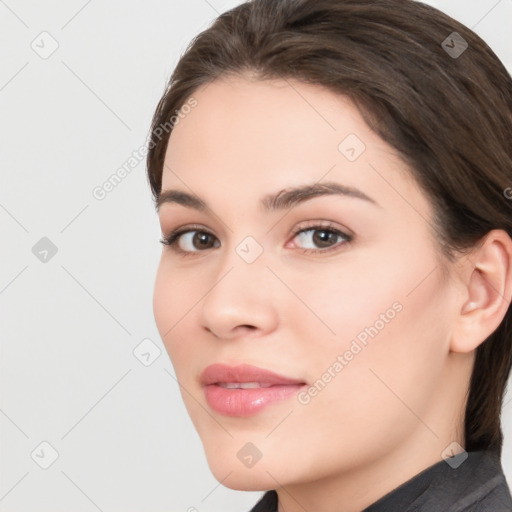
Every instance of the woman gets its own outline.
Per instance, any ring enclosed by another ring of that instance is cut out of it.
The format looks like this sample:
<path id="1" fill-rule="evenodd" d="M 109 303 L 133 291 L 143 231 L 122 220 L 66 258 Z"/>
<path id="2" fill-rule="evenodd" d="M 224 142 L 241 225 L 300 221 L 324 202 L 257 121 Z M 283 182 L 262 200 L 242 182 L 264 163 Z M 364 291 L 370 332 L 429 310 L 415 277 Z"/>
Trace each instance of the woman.
<path id="1" fill-rule="evenodd" d="M 155 285 L 154 308 L 156 323 L 174 367 L 187 410 L 201 438 L 211 471 L 222 484 L 232 489 L 268 491 L 252 511 L 512 511 L 512 500 L 501 467 L 502 432 L 499 417 L 512 358 L 512 137 L 512 79 L 498 58 L 475 33 L 432 7 L 409 0 L 253 0 L 221 15 L 212 26 L 195 38 L 179 62 L 153 117 L 148 157 L 148 176 L 159 215 L 164 245 Z"/>

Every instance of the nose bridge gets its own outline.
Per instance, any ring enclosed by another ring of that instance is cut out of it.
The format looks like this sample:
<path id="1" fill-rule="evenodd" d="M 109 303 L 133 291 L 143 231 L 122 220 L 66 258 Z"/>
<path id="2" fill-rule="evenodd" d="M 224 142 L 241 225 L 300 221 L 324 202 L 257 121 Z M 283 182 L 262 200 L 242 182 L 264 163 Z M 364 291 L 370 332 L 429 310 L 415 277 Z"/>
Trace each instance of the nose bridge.
<path id="1" fill-rule="evenodd" d="M 277 313 L 272 298 L 273 276 L 266 266 L 268 259 L 262 243 L 258 242 L 253 236 L 247 236 L 240 241 L 230 246 L 219 259 L 215 281 L 202 301 L 201 312 L 203 325 L 220 337 L 231 337 L 236 327 L 241 325 L 253 327 L 264 330 L 272 329 L 277 320 Z"/>
<path id="2" fill-rule="evenodd" d="M 268 260 L 268 255 L 264 248 L 263 243 L 258 241 L 253 235 L 248 235 L 241 238 L 233 237 L 234 242 L 230 243 L 228 247 L 219 259 L 219 266 L 217 275 L 218 279 L 231 281 L 229 285 L 224 286 L 235 289 L 241 288 L 243 289 L 248 288 L 253 292 L 257 292 L 261 287 L 260 285 L 269 280 L 271 274 L 266 267 Z M 218 285 L 221 284 L 217 279 Z"/>

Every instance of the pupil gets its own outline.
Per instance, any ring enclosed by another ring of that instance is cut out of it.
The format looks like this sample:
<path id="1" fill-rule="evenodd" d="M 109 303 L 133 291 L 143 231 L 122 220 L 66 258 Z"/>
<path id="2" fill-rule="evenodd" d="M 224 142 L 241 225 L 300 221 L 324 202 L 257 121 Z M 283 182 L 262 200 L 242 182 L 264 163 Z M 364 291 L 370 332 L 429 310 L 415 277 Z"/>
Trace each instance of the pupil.
<path id="1" fill-rule="evenodd" d="M 326 230 L 317 230 L 314 234 L 313 239 L 314 243 L 319 246 L 322 247 L 330 246 L 329 241 L 335 241 L 337 234 L 333 232 Z"/>
<path id="2" fill-rule="evenodd" d="M 208 240 L 209 234 L 207 233 L 199 233 L 201 232 L 194 234 L 193 243 L 196 248 L 198 247 L 196 246 L 203 247 L 207 247 L 208 245 Z"/>

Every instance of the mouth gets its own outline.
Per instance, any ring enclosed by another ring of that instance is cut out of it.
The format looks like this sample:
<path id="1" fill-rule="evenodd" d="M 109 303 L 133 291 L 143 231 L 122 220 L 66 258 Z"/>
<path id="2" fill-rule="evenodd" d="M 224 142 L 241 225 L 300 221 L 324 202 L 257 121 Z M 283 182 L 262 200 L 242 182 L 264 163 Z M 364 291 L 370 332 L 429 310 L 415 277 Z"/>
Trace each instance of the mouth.
<path id="1" fill-rule="evenodd" d="M 270 387 L 273 385 L 268 383 L 250 382 L 230 382 L 228 383 L 221 382 L 215 383 L 221 387 L 229 389 L 246 389 L 263 388 Z"/>
<path id="2" fill-rule="evenodd" d="M 290 385 L 305 384 L 305 382 L 299 379 L 289 378 L 268 370 L 248 364 L 243 364 L 236 366 L 230 366 L 223 364 L 215 364 L 208 366 L 202 373 L 200 379 L 202 386 L 214 384 L 229 386 L 234 385 L 249 385 L 246 387 L 270 387 L 276 385 Z"/>
<path id="3" fill-rule="evenodd" d="M 268 405 L 278 403 L 290 398 L 307 384 L 304 380 L 289 378 L 259 367 L 244 364 L 236 366 L 230 366 L 222 364 L 215 364 L 207 367 L 201 375 L 200 381 L 204 389 L 207 402 L 213 410 L 223 415 L 243 417 L 255 415 Z"/>

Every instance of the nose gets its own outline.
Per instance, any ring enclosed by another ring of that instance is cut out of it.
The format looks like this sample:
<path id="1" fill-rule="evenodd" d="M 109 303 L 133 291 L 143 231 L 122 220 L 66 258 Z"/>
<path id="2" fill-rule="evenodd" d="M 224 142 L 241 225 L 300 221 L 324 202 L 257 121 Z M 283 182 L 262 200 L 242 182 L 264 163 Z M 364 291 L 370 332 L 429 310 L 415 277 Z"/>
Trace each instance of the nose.
<path id="1" fill-rule="evenodd" d="M 270 333 L 278 326 L 278 302 L 276 295 L 276 279 L 266 266 L 263 257 L 252 263 L 246 262 L 235 253 L 224 260 L 223 264 L 215 279 L 209 286 L 209 290 L 202 301 L 200 319 L 203 327 L 210 332 L 217 338 L 226 340 L 249 335 L 257 337 Z"/>

